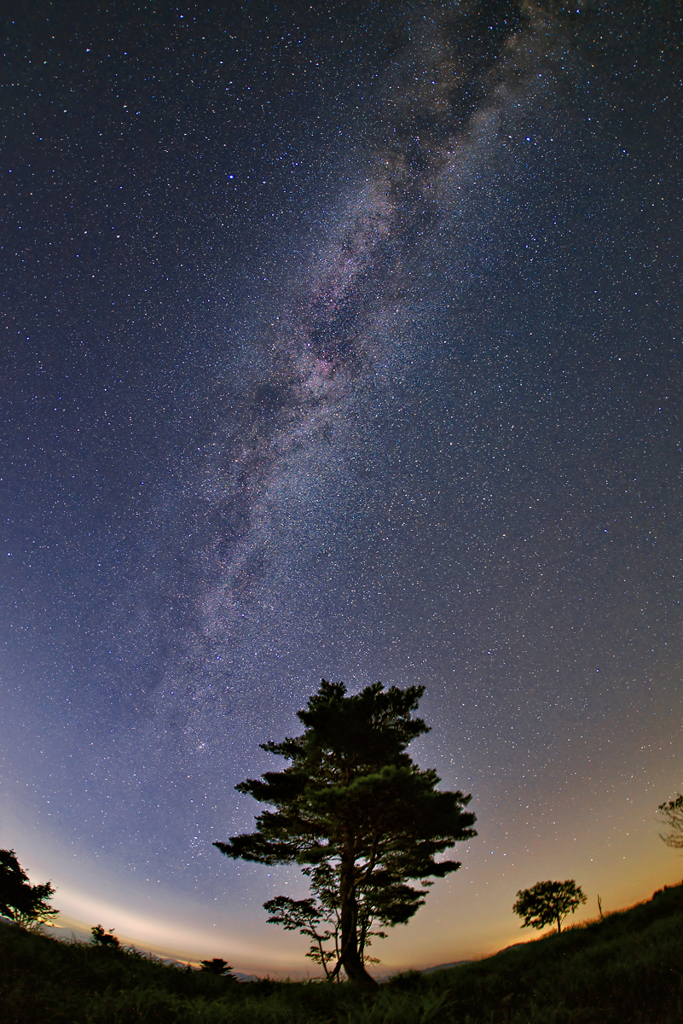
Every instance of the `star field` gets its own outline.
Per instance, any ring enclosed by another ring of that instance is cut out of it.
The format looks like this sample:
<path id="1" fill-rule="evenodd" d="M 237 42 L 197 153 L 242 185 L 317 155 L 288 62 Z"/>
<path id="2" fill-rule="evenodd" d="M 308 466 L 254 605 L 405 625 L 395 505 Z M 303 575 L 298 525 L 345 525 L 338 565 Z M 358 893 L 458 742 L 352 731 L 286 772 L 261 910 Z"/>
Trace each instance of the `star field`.
<path id="1" fill-rule="evenodd" d="M 197 956 L 227 956 L 239 969 L 303 970 L 299 941 L 264 924 L 263 900 L 304 885 L 297 871 L 225 863 L 210 844 L 250 827 L 256 807 L 232 787 L 275 763 L 257 745 L 297 729 L 295 713 L 324 678 L 427 687 L 420 712 L 433 730 L 414 744 L 416 760 L 472 795 L 479 836 L 457 852 L 464 869 L 435 887 L 424 910 L 377 949 L 387 969 L 455 960 L 517 940 L 513 894 L 543 877 L 570 877 L 615 908 L 679 877 L 674 859 L 657 837 L 655 807 L 681 787 L 682 331 L 680 300 L 680 20 L 671 3 L 470 2 L 373 6 L 239 3 L 216 10 L 196 5 L 38 5 L 5 16 L 3 206 L 1 506 L 3 533 L 0 637 L 2 806 L 0 844 L 14 847 L 32 875 L 52 877 L 66 920 L 88 929 L 97 919 L 144 946 Z"/>

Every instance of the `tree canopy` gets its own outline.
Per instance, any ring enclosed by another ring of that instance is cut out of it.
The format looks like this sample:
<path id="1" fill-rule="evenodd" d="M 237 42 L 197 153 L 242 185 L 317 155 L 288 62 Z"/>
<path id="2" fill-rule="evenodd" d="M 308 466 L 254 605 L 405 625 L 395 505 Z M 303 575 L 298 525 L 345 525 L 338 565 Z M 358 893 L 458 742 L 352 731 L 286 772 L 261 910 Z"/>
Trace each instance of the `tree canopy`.
<path id="1" fill-rule="evenodd" d="M 233 980 L 232 969 L 226 960 L 220 958 L 212 958 L 214 959 L 200 961 L 200 971 L 227 978 Z"/>
<path id="2" fill-rule="evenodd" d="M 117 936 L 113 934 L 113 928 L 106 932 L 101 924 L 91 927 L 91 941 L 93 945 L 116 950 L 121 948 L 120 941 Z"/>
<path id="3" fill-rule="evenodd" d="M 518 891 L 517 898 L 512 910 L 524 919 L 522 926 L 540 929 L 552 924 L 557 924 L 558 933 L 561 932 L 561 922 L 568 913 L 574 913 L 578 906 L 586 902 L 586 897 L 573 879 L 562 882 L 550 881 L 540 882 L 529 889 Z"/>
<path id="4" fill-rule="evenodd" d="M 49 882 L 32 886 L 25 871 L 21 868 L 14 850 L 0 850 L 0 913 L 26 928 L 35 928 L 59 912 L 48 903 L 55 891 Z"/>
<path id="5" fill-rule="evenodd" d="M 663 818 L 663 822 L 668 830 L 668 834 L 659 833 L 662 839 L 667 845 L 673 848 L 683 848 L 683 795 L 677 794 L 674 798 L 659 805 L 658 810 Z"/>
<path id="6" fill-rule="evenodd" d="M 301 736 L 263 744 L 263 749 L 290 761 L 288 768 L 240 783 L 236 788 L 273 807 L 256 817 L 256 831 L 213 844 L 227 856 L 270 865 L 299 863 L 311 880 L 311 900 L 297 901 L 281 896 L 265 903 L 273 921 L 301 931 L 313 939 L 310 955 L 324 966 L 329 977 L 337 977 L 342 966 L 350 980 L 367 988 L 376 984 L 363 965 L 373 922 L 389 926 L 408 921 L 424 902 L 431 878 L 445 877 L 461 865 L 440 856 L 457 842 L 474 836 L 474 814 L 465 810 L 471 796 L 436 789 L 440 780 L 434 770 L 420 770 L 405 750 L 413 739 L 429 731 L 423 720 L 412 715 L 423 693 L 424 687 L 388 688 L 379 682 L 350 697 L 344 684 L 324 681 L 298 716 L 305 728 Z M 332 955 L 321 944 L 331 937 L 336 941 Z"/>

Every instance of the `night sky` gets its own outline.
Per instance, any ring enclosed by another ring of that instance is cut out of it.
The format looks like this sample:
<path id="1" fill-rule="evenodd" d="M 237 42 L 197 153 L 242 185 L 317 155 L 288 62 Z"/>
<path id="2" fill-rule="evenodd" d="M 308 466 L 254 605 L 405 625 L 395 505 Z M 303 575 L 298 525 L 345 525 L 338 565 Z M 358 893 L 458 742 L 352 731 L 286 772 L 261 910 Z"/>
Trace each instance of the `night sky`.
<path id="1" fill-rule="evenodd" d="M 307 891 L 298 870 L 231 863 L 210 844 L 251 828 L 258 805 L 232 787 L 282 763 L 257 745 L 300 731 L 295 715 L 324 677 L 356 690 L 372 682 L 427 687 L 420 711 L 433 730 L 410 749 L 421 767 L 436 767 L 446 787 L 471 792 L 479 836 L 455 851 L 464 868 L 434 886 L 424 909 L 375 949 L 384 970 L 459 960 L 529 937 L 510 910 L 517 890 L 547 878 L 575 878 L 590 898 L 578 919 L 627 905 L 682 877 L 681 861 L 657 837 L 656 806 L 682 788 L 683 329 L 680 300 L 682 116 L 680 12 L 668 0 L 389 2 L 169 4 L 38 1 L 8 6 L 3 17 L 0 359 L 0 770 L 0 846 L 13 847 L 35 883 L 52 878 L 66 933 L 99 923 L 142 947 L 189 957 L 223 956 L 240 970 L 277 974 L 306 970 L 305 941 L 266 924 L 263 900 Z"/>

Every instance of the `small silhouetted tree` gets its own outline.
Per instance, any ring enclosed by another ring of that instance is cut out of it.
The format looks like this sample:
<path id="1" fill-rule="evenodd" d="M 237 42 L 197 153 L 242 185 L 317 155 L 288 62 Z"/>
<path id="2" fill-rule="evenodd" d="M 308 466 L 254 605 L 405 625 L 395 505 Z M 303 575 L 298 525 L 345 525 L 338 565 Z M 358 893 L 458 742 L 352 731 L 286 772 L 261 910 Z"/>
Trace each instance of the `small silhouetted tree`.
<path id="1" fill-rule="evenodd" d="M 673 848 L 683 848 L 683 795 L 677 794 L 674 798 L 658 806 L 658 812 L 662 815 L 663 819 L 662 823 L 668 828 L 668 834 L 660 833 L 660 836 L 665 843 Z"/>
<path id="2" fill-rule="evenodd" d="M 340 971 L 331 965 L 339 965 L 341 921 L 334 874 L 328 863 L 319 865 L 314 873 L 311 868 L 302 869 L 305 875 L 311 876 L 311 898 L 296 900 L 286 896 L 279 896 L 265 902 L 263 906 L 270 915 L 268 923 L 280 924 L 287 930 L 295 930 L 312 939 L 307 956 L 314 962 L 321 965 L 328 980 L 341 980 Z M 367 951 L 373 937 L 385 938 L 387 933 L 371 929 L 374 921 L 368 901 L 361 896 L 358 901 L 358 946 L 361 963 L 378 962 L 377 958 L 371 957 Z"/>
<path id="3" fill-rule="evenodd" d="M 562 882 L 548 881 L 538 883 L 530 889 L 518 891 L 517 900 L 512 908 L 515 913 L 524 918 L 522 926 L 540 929 L 552 924 L 557 924 L 558 933 L 561 933 L 561 921 L 570 913 L 574 913 L 578 906 L 586 902 L 586 897 L 573 879 Z"/>
<path id="4" fill-rule="evenodd" d="M 269 913 L 268 922 L 281 925 L 287 930 L 298 931 L 312 940 L 307 957 L 321 965 L 328 980 L 333 977 L 328 964 L 339 959 L 339 920 L 337 915 L 327 909 L 315 898 L 296 900 L 286 896 L 279 896 L 263 903 L 264 909 Z M 327 948 L 325 944 L 332 940 L 333 948 Z"/>
<path id="5" fill-rule="evenodd" d="M 58 914 L 58 910 L 50 906 L 49 902 L 55 891 L 51 883 L 31 885 L 25 871 L 21 868 L 14 850 L 0 850 L 0 913 L 9 918 L 19 925 L 29 930 L 34 930 L 54 916 Z"/>
<path id="6" fill-rule="evenodd" d="M 219 976 L 230 976 L 232 969 L 228 963 L 228 962 L 220 958 L 214 958 L 210 960 L 202 960 L 200 963 L 200 971 Z"/>
<path id="7" fill-rule="evenodd" d="M 91 928 L 92 944 L 98 946 L 113 949 L 120 949 L 120 940 L 113 933 L 113 928 L 106 933 L 101 923 Z"/>
<path id="8" fill-rule="evenodd" d="M 425 689 L 418 686 L 385 690 L 381 682 L 365 688 L 361 693 L 348 697 L 345 684 L 324 682 L 298 716 L 305 728 L 301 736 L 263 745 L 263 749 L 291 762 L 282 772 L 266 772 L 261 780 L 248 780 L 235 787 L 274 808 L 258 815 L 256 832 L 213 844 L 227 856 L 268 864 L 301 864 L 311 880 L 312 900 L 308 903 L 280 897 L 265 904 L 273 921 L 303 932 L 313 939 L 312 951 L 332 979 L 343 969 L 351 982 L 372 989 L 377 984 L 364 967 L 364 954 L 373 922 L 390 926 L 408 921 L 424 902 L 431 877 L 444 877 L 461 866 L 457 861 L 436 859 L 457 842 L 473 837 L 475 816 L 465 809 L 471 797 L 436 789 L 440 780 L 433 770 L 419 770 L 405 750 L 412 740 L 429 730 L 422 719 L 411 717 Z M 338 918 L 338 944 L 334 969 L 317 935 L 333 938 L 336 914 Z"/>

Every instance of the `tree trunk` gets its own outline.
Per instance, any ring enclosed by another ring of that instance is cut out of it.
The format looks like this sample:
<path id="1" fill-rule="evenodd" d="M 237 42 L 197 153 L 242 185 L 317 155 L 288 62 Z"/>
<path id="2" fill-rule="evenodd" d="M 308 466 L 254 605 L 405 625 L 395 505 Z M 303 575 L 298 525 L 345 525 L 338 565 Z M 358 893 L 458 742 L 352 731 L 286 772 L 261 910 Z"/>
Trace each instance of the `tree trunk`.
<path id="1" fill-rule="evenodd" d="M 369 991 L 376 989 L 378 984 L 365 969 L 358 947 L 358 912 L 353 875 L 354 871 L 354 857 L 345 853 L 342 858 L 340 884 L 341 954 L 340 960 L 350 982 L 359 987 Z"/>

